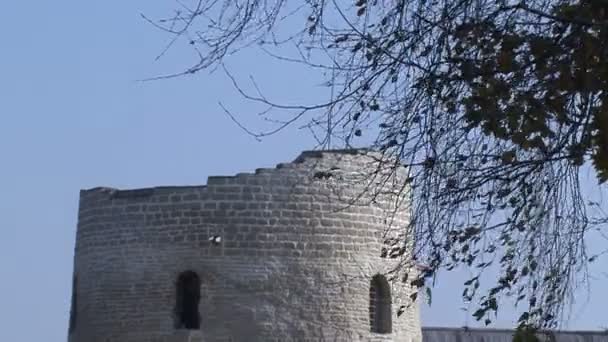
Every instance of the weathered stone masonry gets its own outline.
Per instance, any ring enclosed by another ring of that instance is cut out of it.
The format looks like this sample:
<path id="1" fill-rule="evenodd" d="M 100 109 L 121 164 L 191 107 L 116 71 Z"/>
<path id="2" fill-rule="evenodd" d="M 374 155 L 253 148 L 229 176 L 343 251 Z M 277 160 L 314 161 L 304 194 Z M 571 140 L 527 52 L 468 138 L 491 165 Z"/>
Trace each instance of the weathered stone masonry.
<path id="1" fill-rule="evenodd" d="M 399 260 L 380 257 L 385 234 L 400 234 L 408 218 L 406 209 L 395 213 L 394 204 L 402 193 L 359 196 L 370 183 L 369 171 L 378 167 L 375 158 L 361 151 L 329 151 L 325 152 L 305 152 L 294 161 L 271 169 L 259 169 L 253 174 L 241 174 L 231 177 L 210 177 L 206 186 L 161 187 L 133 190 L 97 188 L 81 191 L 74 264 L 75 296 L 69 342 L 273 341 L 421 341 L 418 307 L 408 302 L 409 289 L 389 273 Z M 176 329 L 176 281 L 185 270 L 195 272 L 200 278 L 200 330 Z M 389 334 L 372 333 L 370 320 L 370 283 L 375 274 L 384 274 L 390 282 L 392 326 Z M 408 306 L 404 314 L 396 316 L 401 304 Z"/>

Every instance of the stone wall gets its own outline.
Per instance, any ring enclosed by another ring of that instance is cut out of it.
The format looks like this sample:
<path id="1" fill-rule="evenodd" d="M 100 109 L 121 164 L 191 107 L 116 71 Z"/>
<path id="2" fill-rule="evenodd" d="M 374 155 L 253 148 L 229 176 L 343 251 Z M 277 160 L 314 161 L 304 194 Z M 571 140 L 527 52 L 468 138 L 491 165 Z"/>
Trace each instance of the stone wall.
<path id="1" fill-rule="evenodd" d="M 210 177 L 206 186 L 161 187 L 133 190 L 95 188 L 81 192 L 73 275 L 77 278 L 73 328 L 69 336 L 69 342 L 268 341 L 421 341 L 418 307 L 408 301 L 410 290 L 399 281 L 404 271 L 390 273 L 401 260 L 380 257 L 385 236 L 403 235 L 408 217 L 404 191 L 393 193 L 392 181 L 402 185 L 402 169 L 393 177 L 370 177 L 370 170 L 376 170 L 379 164 L 373 156 L 360 151 L 331 151 L 327 152 L 305 152 L 292 163 L 280 164 L 277 168 L 256 170 L 255 174 L 241 174 L 231 177 Z M 175 284 L 179 273 L 188 270 L 194 271 L 201 277 L 201 331 L 186 331 L 174 328 Z M 378 273 L 387 274 L 392 286 L 393 333 L 386 335 L 370 333 L 369 308 L 369 290 L 371 277 Z M 396 313 L 402 305 L 407 307 L 399 318 Z M 219 237 L 219 243 L 210 242 L 211 237 Z"/>

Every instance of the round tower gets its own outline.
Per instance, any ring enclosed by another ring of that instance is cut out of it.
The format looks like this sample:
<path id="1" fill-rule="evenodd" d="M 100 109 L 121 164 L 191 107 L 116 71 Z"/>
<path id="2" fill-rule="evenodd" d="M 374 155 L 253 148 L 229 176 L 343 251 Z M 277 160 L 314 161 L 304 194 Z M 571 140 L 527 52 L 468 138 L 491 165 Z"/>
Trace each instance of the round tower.
<path id="1" fill-rule="evenodd" d="M 401 280 L 406 269 L 395 266 L 407 263 L 407 234 L 404 230 L 408 219 L 407 192 L 402 190 L 404 171 L 400 170 L 388 173 L 380 158 L 363 150 L 304 152 L 293 162 L 230 177 L 209 177 L 206 186 L 159 187 L 133 190 L 98 188 L 81 191 L 74 265 L 72 304 L 68 341 L 74 342 L 333 341 L 421 341 L 418 306 L 409 299 L 411 289 Z M 392 259 L 383 242 L 393 237 L 404 240 L 406 253 Z"/>

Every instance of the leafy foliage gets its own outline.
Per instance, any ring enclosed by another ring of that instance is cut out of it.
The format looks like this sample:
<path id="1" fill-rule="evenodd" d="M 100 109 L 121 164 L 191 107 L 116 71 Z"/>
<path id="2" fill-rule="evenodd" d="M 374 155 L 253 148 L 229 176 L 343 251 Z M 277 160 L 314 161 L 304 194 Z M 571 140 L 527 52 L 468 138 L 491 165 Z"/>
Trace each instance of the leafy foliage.
<path id="1" fill-rule="evenodd" d="M 591 164 L 600 183 L 597 192 L 608 180 L 608 2 L 604 0 L 393 0 L 359 0 L 351 2 L 316 0 L 295 3 L 282 0 L 214 1 L 198 0 L 190 7 L 184 4 L 174 17 L 152 23 L 175 36 L 170 45 L 182 38 L 194 49 L 200 61 L 183 72 L 165 77 L 175 77 L 222 65 L 243 97 L 265 105 L 264 116 L 276 115 L 278 126 L 261 133 L 246 132 L 259 138 L 304 120 L 322 147 L 368 145 L 380 152 L 387 168 L 405 164 L 410 171 L 406 183 L 397 185 L 395 191 L 406 192 L 411 200 L 411 225 L 403 229 L 402 241 L 414 234 L 413 250 L 406 250 L 399 239 L 386 241 L 392 251 L 385 257 L 398 257 L 411 252 L 415 261 L 427 267 L 416 276 L 403 280 L 420 289 L 442 269 L 450 270 L 462 265 L 476 269 L 477 275 L 464 283 L 463 300 L 479 302 L 473 316 L 489 325 L 503 295 L 527 306 L 520 319 L 520 325 L 555 326 L 574 286 L 583 278 L 586 264 L 596 257 L 587 255 L 585 240 L 592 228 L 605 229 L 607 219 L 602 208 L 598 217 L 592 217 L 580 185 L 579 173 L 582 166 Z M 253 96 L 244 90 L 223 63 L 228 56 L 253 45 L 281 61 L 301 63 L 325 74 L 332 98 L 312 105 L 271 102 L 257 87 Z M 502 275 L 480 296 L 480 274 L 490 267 L 498 267 Z"/>
<path id="2" fill-rule="evenodd" d="M 513 338 L 513 342 L 541 342 L 541 341 L 537 336 L 537 331 L 535 328 L 526 326 L 520 326 L 516 331 Z"/>

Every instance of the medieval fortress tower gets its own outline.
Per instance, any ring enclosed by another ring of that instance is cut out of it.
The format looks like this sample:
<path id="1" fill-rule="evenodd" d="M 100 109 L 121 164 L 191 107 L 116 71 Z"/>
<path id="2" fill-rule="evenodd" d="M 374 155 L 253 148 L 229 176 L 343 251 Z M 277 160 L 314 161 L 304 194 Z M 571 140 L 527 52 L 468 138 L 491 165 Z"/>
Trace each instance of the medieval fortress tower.
<path id="1" fill-rule="evenodd" d="M 407 269 L 407 252 L 395 258 L 386 257 L 386 240 L 397 236 L 407 245 L 407 191 L 394 185 L 403 183 L 404 171 L 371 153 L 359 150 L 303 152 L 295 161 L 230 177 L 210 177 L 205 186 L 181 186 L 126 190 L 97 188 L 81 191 L 74 265 L 72 304 L 68 341 L 73 342 L 185 342 L 244 341 L 388 341 L 421 342 L 421 331 L 418 306 L 408 298 L 412 290 L 401 280 Z"/>

